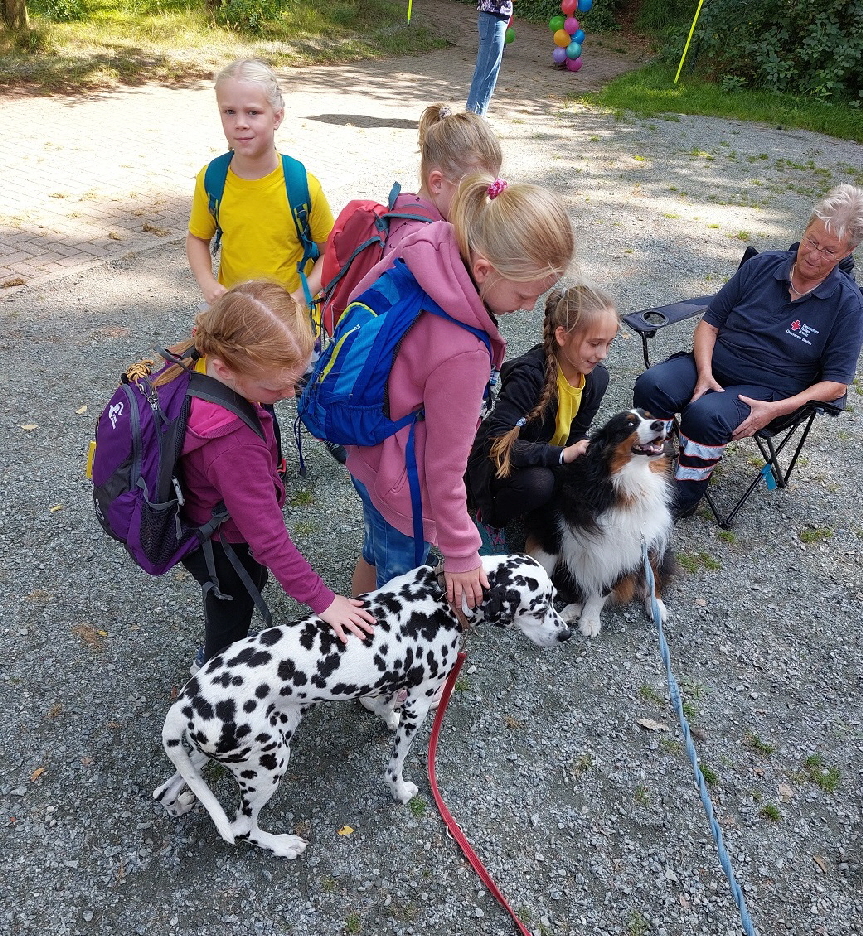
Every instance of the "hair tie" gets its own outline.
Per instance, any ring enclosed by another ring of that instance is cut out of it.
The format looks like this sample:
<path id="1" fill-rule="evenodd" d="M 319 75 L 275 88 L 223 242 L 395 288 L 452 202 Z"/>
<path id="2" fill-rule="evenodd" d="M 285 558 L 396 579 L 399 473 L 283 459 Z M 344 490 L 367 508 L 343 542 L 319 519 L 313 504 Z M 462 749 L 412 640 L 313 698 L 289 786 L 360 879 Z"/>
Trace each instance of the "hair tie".
<path id="1" fill-rule="evenodd" d="M 525 417 L 521 417 L 517 422 L 516 421 L 515 428 L 519 428 L 523 427 L 526 423 L 526 421 Z"/>
<path id="2" fill-rule="evenodd" d="M 494 199 L 506 188 L 508 183 L 503 178 L 497 178 L 487 187 L 487 194 L 490 200 Z"/>

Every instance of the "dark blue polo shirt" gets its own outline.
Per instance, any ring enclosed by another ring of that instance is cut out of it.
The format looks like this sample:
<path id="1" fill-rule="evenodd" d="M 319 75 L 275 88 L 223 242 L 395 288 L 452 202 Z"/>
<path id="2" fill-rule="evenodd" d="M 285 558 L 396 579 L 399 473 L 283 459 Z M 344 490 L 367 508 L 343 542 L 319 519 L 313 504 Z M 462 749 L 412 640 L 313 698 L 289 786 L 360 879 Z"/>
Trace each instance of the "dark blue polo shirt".
<path id="1" fill-rule="evenodd" d="M 791 267 L 796 258 L 796 250 L 762 252 L 743 264 L 710 303 L 703 320 L 719 330 L 713 356 L 714 373 L 735 384 L 754 384 L 769 387 L 786 399 L 820 381 L 852 382 L 863 341 L 863 295 L 855 283 L 844 273 L 836 269 L 808 295 L 791 303 L 789 288 Z"/>

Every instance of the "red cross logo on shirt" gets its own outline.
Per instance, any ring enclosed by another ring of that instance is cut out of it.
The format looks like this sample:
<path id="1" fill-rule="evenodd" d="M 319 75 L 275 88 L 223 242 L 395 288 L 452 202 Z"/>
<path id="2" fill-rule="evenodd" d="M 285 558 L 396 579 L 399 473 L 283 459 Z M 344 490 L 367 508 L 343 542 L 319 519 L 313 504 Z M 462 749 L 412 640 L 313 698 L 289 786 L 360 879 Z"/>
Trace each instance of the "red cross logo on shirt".
<path id="1" fill-rule="evenodd" d="M 801 326 L 801 323 L 799 319 L 793 322 L 790 326 L 792 330 L 799 330 Z"/>

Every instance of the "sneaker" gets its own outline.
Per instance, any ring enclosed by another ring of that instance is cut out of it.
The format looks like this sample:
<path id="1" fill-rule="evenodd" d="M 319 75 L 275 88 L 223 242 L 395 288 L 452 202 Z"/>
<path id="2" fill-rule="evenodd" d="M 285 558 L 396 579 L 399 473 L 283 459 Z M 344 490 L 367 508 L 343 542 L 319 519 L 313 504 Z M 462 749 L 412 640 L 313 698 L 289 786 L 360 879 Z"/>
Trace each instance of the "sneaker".
<path id="1" fill-rule="evenodd" d="M 480 517 L 478 512 L 474 518 L 475 524 L 481 537 L 481 545 L 479 551 L 480 555 L 498 555 L 507 553 L 506 540 L 504 529 L 493 527 L 483 522 Z"/>
<path id="2" fill-rule="evenodd" d="M 198 646 L 195 656 L 189 668 L 189 672 L 191 676 L 195 676 L 206 663 L 203 646 Z"/>
<path id="3" fill-rule="evenodd" d="M 343 465 L 346 463 L 347 455 L 346 448 L 342 445 L 327 441 L 323 441 L 323 445 L 332 456 L 339 464 Z"/>

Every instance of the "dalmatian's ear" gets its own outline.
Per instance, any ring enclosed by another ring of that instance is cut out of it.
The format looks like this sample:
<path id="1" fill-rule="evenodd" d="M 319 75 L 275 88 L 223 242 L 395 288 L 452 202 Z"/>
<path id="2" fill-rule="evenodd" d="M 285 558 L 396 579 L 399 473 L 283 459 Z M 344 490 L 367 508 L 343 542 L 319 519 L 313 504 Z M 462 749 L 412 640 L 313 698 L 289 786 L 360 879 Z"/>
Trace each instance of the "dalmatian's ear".
<path id="1" fill-rule="evenodd" d="M 503 584 L 492 586 L 488 591 L 480 608 L 484 615 L 487 622 L 501 626 L 511 622 L 513 609 L 518 605 L 519 595 L 515 589 L 509 588 Z"/>

